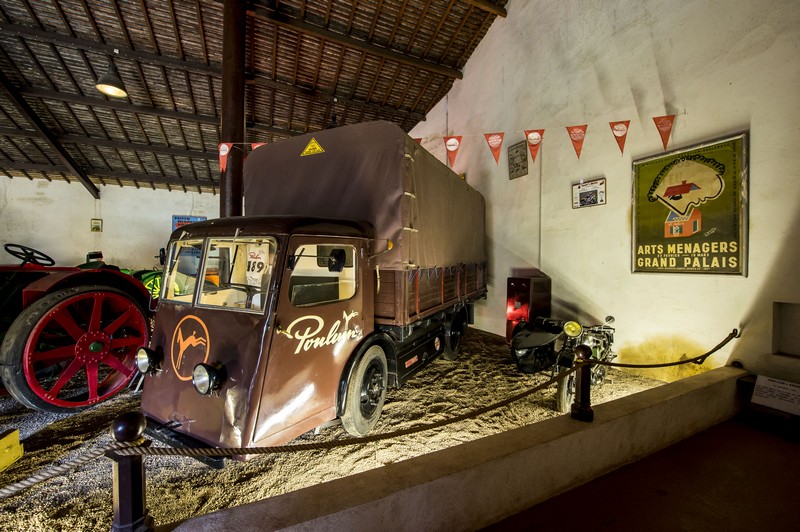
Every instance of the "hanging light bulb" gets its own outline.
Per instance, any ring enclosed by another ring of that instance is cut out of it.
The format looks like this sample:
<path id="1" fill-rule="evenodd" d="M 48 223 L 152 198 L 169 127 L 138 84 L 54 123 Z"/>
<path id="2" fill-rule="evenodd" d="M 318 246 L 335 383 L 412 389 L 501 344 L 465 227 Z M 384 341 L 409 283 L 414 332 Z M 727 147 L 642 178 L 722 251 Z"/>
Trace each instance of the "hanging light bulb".
<path id="1" fill-rule="evenodd" d="M 115 64 L 111 62 L 107 71 L 97 82 L 95 86 L 100 92 L 110 97 L 117 98 L 125 98 L 129 95 L 124 88 L 124 84 L 119 76 L 117 68 Z"/>

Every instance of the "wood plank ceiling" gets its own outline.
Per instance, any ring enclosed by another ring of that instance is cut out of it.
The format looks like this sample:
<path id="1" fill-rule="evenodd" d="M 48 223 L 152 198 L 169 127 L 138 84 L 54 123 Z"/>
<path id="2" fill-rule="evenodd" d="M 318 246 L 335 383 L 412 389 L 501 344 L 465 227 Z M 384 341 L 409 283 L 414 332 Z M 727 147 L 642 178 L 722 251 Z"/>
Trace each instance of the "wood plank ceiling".
<path id="1" fill-rule="evenodd" d="M 220 138 L 222 67 L 222 2 L 213 0 L 4 0 L 0 6 L 0 175 L 10 178 L 80 181 L 96 198 L 103 186 L 129 186 L 218 193 L 220 176 L 217 149 Z M 334 122 L 339 125 L 375 120 L 390 120 L 409 132 L 448 91 L 494 20 L 505 13 L 506 0 L 262 0 L 247 3 L 245 110 L 247 142 L 268 142 L 325 128 Z M 105 97 L 93 87 L 112 62 L 117 67 L 129 96 L 122 100 Z"/>

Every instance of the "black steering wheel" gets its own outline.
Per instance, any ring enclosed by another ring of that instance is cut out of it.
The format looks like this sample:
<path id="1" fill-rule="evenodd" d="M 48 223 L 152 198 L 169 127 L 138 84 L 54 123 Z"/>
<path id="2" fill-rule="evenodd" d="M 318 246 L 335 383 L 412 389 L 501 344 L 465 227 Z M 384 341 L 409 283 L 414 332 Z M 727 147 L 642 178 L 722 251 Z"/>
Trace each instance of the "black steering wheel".
<path id="1" fill-rule="evenodd" d="M 26 246 L 12 243 L 7 243 L 2 247 L 5 251 L 14 257 L 22 260 L 22 265 L 30 263 L 42 266 L 52 266 L 56 263 L 52 258 L 42 252 Z"/>

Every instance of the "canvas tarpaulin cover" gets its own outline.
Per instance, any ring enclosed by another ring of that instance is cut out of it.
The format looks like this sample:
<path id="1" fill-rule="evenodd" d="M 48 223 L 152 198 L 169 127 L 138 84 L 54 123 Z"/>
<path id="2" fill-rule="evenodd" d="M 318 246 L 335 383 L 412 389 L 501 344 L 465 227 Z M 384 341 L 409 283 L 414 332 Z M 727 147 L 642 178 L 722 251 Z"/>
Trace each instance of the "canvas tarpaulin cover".
<path id="1" fill-rule="evenodd" d="M 245 215 L 300 216 L 368 222 L 374 226 L 376 237 L 375 253 L 385 249 L 385 240 L 391 240 L 395 248 L 377 258 L 380 267 L 389 269 L 430 268 L 460 264 L 485 262 L 484 224 L 485 204 L 483 197 L 456 174 L 418 144 L 396 125 L 388 122 L 370 122 L 320 131 L 261 146 L 248 155 L 244 167 Z"/>

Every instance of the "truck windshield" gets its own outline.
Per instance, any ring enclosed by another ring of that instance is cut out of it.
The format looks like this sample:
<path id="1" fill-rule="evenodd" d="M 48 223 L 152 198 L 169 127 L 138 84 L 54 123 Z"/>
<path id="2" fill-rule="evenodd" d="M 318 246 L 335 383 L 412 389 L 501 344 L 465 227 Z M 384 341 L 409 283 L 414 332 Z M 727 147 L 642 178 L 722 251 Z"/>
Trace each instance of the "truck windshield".
<path id="1" fill-rule="evenodd" d="M 190 304 L 192 301 L 202 252 L 203 240 L 186 240 L 170 243 L 164 278 L 162 284 L 162 299 Z"/>
<path id="2" fill-rule="evenodd" d="M 197 305 L 260 312 L 265 308 L 266 296 L 271 280 L 277 246 L 276 240 L 271 237 L 242 237 L 209 239 L 204 264 L 203 281 Z"/>

